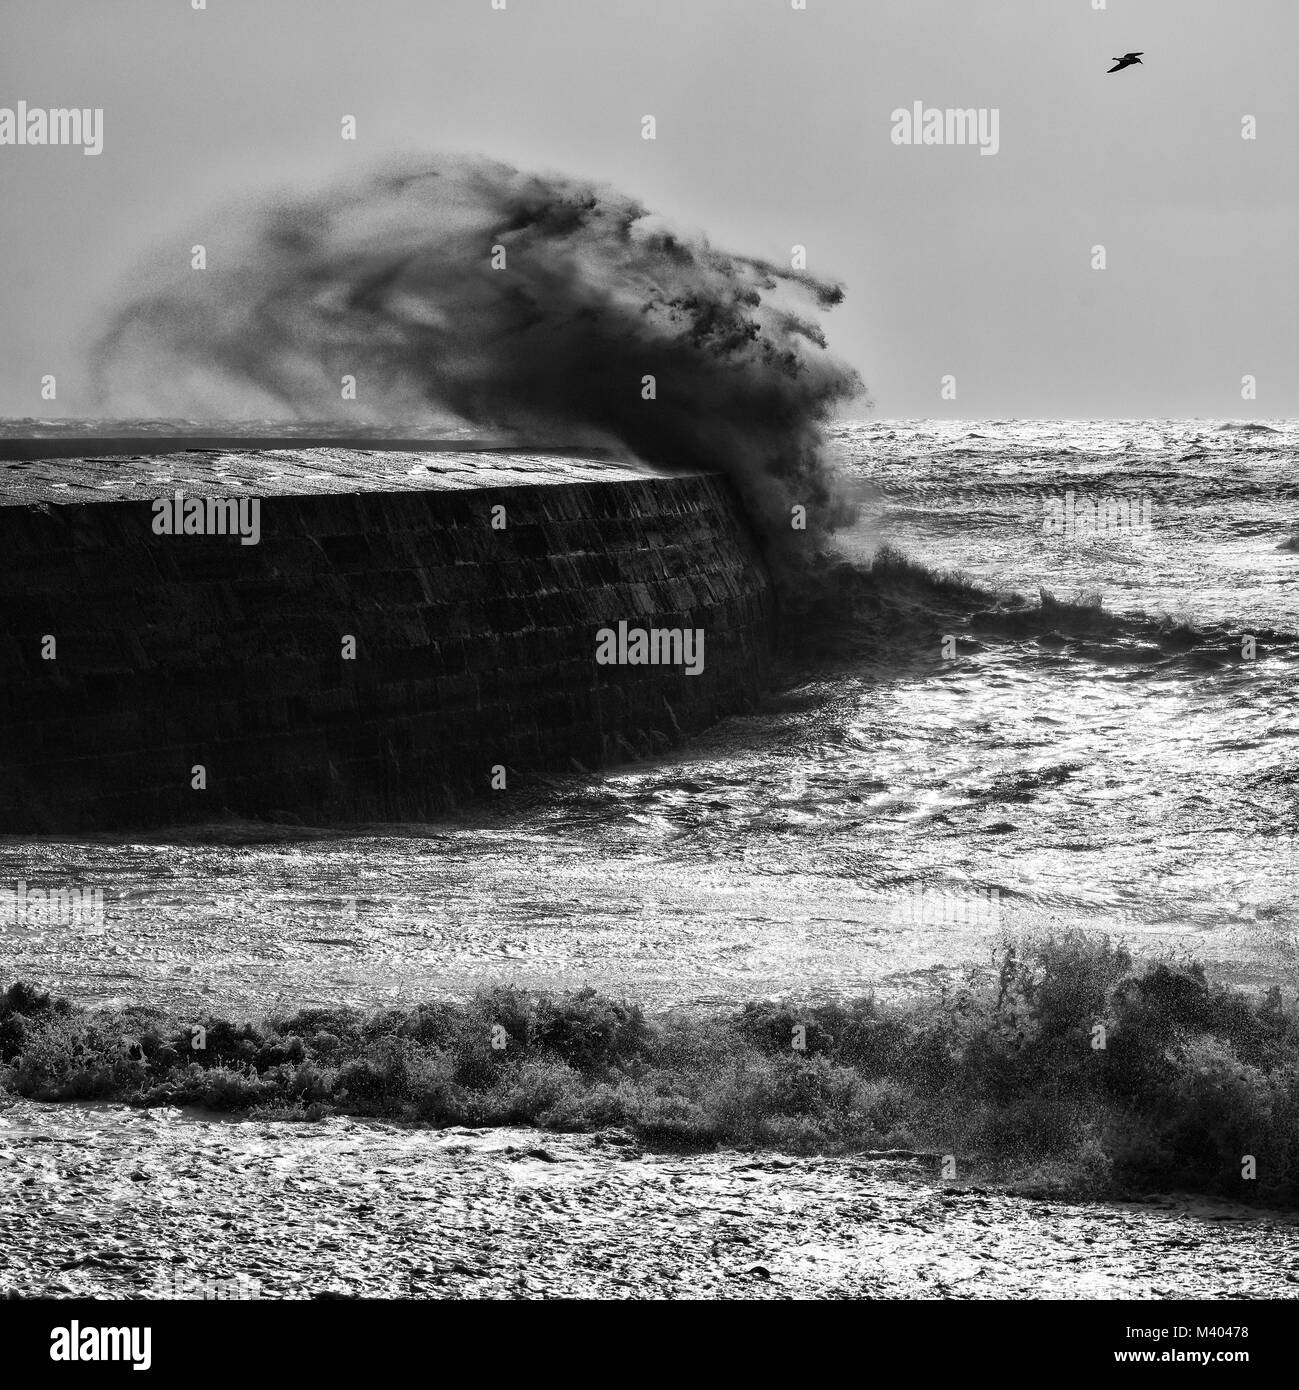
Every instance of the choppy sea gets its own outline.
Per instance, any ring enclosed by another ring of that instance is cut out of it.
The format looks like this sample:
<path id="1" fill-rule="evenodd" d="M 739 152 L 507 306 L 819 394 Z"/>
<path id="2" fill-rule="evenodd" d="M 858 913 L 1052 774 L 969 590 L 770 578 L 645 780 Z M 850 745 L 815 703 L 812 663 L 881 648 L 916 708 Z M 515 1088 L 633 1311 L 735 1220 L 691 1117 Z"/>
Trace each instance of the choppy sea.
<path id="1" fill-rule="evenodd" d="M 947 978 L 1009 931 L 1108 930 L 1141 951 L 1191 950 L 1221 976 L 1257 987 L 1299 984 L 1299 422 L 936 422 L 844 421 L 831 428 L 831 455 L 861 500 L 861 517 L 840 544 L 862 566 L 887 545 L 935 576 L 951 572 L 1036 610 L 1032 622 L 993 621 L 976 601 L 949 625 L 910 625 L 873 642 L 846 643 L 839 659 L 784 663 L 780 687 L 753 715 L 732 719 L 664 759 L 561 780 L 525 801 L 428 824 L 335 830 L 236 824 L 126 837 L 0 840 L 0 884 L 84 885 L 104 891 L 104 930 L 0 924 L 0 976 L 23 976 L 83 998 L 257 1008 L 274 1001 L 359 1003 L 462 990 L 489 979 L 563 988 L 588 983 L 652 1003 L 724 1004 L 760 995 L 904 991 Z M 898 601 L 923 606 L 930 590 L 914 582 Z"/>

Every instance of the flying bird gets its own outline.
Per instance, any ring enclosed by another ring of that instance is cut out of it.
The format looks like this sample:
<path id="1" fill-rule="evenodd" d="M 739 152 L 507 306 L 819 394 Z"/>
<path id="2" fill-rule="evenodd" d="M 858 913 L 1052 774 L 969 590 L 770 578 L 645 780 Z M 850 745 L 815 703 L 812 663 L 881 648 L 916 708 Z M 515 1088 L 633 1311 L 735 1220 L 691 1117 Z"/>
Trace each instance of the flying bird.
<path id="1" fill-rule="evenodd" d="M 1119 71 L 1131 65 L 1137 64 L 1141 64 L 1141 60 L 1143 51 L 1138 52 L 1126 53 L 1123 57 L 1114 59 L 1116 66 L 1107 71 L 1111 73 Z"/>

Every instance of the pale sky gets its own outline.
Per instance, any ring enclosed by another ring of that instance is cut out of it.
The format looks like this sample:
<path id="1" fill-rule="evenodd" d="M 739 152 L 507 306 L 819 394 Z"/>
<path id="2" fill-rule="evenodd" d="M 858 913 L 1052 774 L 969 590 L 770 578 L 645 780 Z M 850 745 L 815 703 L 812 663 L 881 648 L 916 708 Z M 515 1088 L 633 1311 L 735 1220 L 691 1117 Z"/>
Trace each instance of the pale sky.
<path id="1" fill-rule="evenodd" d="M 1299 416 L 1299 85 L 1294 76 L 1299 9 L 1289 0 L 1078 0 L 810 0 L 801 12 L 784 0 L 509 0 L 504 12 L 482 0 L 210 0 L 202 12 L 185 0 L 0 0 L 0 107 L 103 107 L 104 151 L 0 145 L 0 415 L 90 414 L 85 351 L 127 277 L 152 255 L 184 257 L 207 212 L 232 199 L 313 185 L 401 154 L 459 150 L 611 184 L 726 248 L 787 263 L 793 244 L 806 245 L 809 271 L 844 282 L 848 299 L 824 319 L 832 347 L 862 372 L 881 417 Z M 999 108 L 1000 150 L 893 145 L 891 112 L 919 101 L 930 107 Z M 1144 49 L 1144 65 L 1109 76 L 1110 57 Z M 40 377 L 57 375 L 58 403 L 40 400 Z M 341 115 L 357 116 L 359 140 L 340 140 Z M 1257 402 L 1241 400 L 1243 375 L 1257 377 Z M 658 140 L 641 140 L 643 115 L 656 116 Z M 939 398 L 943 375 L 956 376 L 957 400 Z M 1092 245 L 1106 246 L 1108 269 L 1091 269 Z M 1245 115 L 1257 118 L 1257 140 L 1240 138 Z"/>

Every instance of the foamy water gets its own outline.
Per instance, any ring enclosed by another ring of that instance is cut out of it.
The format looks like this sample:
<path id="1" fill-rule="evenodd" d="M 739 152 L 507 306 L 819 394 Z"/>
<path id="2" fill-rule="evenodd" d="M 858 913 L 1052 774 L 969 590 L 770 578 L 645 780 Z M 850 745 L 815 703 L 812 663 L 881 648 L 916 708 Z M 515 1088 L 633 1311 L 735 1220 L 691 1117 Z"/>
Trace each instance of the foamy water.
<path id="1" fill-rule="evenodd" d="M 4 970 L 80 996 L 256 1009 L 274 1000 L 358 1002 L 465 989 L 490 978 L 569 988 L 586 982 L 654 1002 L 733 1002 L 756 995 L 914 988 L 982 956 L 1002 930 L 1080 926 L 1114 931 L 1142 951 L 1184 946 L 1238 982 L 1294 987 L 1299 956 L 1299 645 L 1298 551 L 1280 548 L 1299 521 L 1298 424 L 1235 428 L 1212 422 L 995 423 L 867 422 L 837 426 L 832 447 L 865 501 L 848 549 L 865 554 L 883 539 L 933 569 L 954 569 L 998 590 L 1098 595 L 1112 614 L 1178 617 L 1210 632 L 1171 656 L 1132 624 L 1099 641 L 1040 631 L 1020 639 L 966 625 L 954 660 L 926 638 L 799 674 L 761 713 L 728 722 L 669 759 L 557 783 L 552 790 L 444 823 L 341 834 L 292 828 L 224 827 L 131 839 L 0 840 L 0 883 L 102 888 L 106 929 L 31 923 L 3 927 Z M 1045 525 L 1070 492 L 1077 523 L 1067 536 Z M 1090 502 L 1109 525 L 1088 528 Z"/>

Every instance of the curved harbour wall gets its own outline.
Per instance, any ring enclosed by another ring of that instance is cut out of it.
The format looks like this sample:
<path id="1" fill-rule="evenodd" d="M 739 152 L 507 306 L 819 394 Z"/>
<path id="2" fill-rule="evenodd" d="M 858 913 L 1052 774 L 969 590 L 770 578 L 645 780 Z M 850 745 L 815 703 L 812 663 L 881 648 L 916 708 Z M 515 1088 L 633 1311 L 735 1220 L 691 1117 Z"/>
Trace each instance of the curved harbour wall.
<path id="1" fill-rule="evenodd" d="M 501 454 L 413 454 L 303 450 L 8 464 L 0 507 L 0 832 L 55 833 L 239 817 L 294 818 L 313 823 L 418 818 L 548 773 L 609 764 L 666 746 L 751 703 L 769 662 L 774 610 L 768 575 L 730 486 L 720 474 L 654 475 L 606 462 Z M 599 664 L 600 629 L 702 631 L 702 670 L 691 676 L 685 664 Z M 234 534 L 159 534 L 155 501 L 220 498 L 259 502 L 255 545 Z"/>

